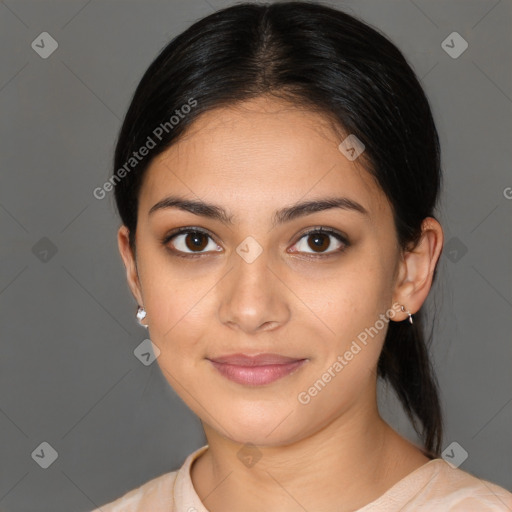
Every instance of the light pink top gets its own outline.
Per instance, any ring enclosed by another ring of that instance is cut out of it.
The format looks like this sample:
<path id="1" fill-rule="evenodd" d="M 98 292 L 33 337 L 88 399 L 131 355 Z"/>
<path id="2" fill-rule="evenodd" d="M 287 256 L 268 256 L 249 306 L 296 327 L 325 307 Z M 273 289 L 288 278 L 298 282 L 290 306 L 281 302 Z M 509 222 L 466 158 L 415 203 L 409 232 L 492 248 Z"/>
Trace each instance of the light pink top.
<path id="1" fill-rule="evenodd" d="M 418 511 L 497 512 L 512 512 L 512 493 L 497 485 L 478 478 L 458 468 L 454 468 L 441 457 L 429 461 L 409 474 L 390 488 L 380 497 L 354 512 L 414 512 Z M 207 444 L 189 455 L 179 470 L 163 474 L 128 492 L 116 500 L 100 507 L 91 512 L 208 512 L 196 493 L 190 475 L 190 468 L 194 460 L 207 449 Z"/>

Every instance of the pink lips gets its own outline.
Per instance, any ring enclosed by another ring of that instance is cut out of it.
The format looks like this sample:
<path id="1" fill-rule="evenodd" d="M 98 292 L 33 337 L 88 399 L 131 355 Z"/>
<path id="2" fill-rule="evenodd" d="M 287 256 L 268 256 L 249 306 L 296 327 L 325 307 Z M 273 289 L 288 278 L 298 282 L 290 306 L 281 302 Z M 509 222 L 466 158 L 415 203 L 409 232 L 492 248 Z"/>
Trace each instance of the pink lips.
<path id="1" fill-rule="evenodd" d="M 262 385 L 270 383 L 291 373 L 305 362 L 307 359 L 296 359 L 275 354 L 261 354 L 254 356 L 250 356 L 243 354 L 232 354 L 208 359 L 216 369 L 226 378 L 240 384 L 249 385 Z"/>

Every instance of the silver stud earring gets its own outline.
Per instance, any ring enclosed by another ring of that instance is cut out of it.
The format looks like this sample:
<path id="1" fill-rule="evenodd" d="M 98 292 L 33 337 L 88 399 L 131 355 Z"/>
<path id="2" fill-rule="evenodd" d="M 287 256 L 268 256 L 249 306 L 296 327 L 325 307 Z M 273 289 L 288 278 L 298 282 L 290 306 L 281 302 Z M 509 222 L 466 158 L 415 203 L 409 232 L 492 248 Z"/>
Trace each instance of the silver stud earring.
<path id="1" fill-rule="evenodd" d="M 138 306 L 137 313 L 138 314 L 136 314 L 139 325 L 147 329 L 149 327 L 141 322 L 146 316 L 147 314 L 145 310 L 142 306 Z"/>
<path id="2" fill-rule="evenodd" d="M 411 313 L 408 310 L 407 313 L 409 316 L 409 318 L 408 319 L 410 324 L 413 324 L 413 321 Z M 401 306 L 401 311 L 404 312 L 406 311 L 406 309 L 402 304 Z"/>

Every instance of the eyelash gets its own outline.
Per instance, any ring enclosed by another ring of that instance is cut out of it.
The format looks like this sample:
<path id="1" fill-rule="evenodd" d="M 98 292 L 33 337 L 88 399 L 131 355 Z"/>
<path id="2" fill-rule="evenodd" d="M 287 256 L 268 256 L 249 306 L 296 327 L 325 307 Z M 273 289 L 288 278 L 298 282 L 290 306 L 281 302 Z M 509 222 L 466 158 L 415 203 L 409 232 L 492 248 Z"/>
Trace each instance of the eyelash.
<path id="1" fill-rule="evenodd" d="M 342 247 L 326 253 L 320 253 L 316 254 L 312 253 L 302 253 L 297 251 L 298 254 L 306 254 L 308 258 L 315 259 L 322 258 L 326 258 L 337 253 L 343 253 L 350 245 L 349 241 L 340 233 L 330 228 L 318 227 L 299 235 L 300 236 L 294 245 L 296 244 L 305 237 L 317 234 L 322 234 L 331 235 L 344 245 Z M 197 227 L 181 227 L 167 234 L 160 242 L 170 250 L 174 256 L 192 259 L 204 256 L 210 252 L 198 253 L 187 253 L 174 249 L 168 248 L 168 243 L 174 238 L 181 234 L 186 234 L 197 233 L 205 235 L 214 241 L 211 235 L 206 231 Z"/>

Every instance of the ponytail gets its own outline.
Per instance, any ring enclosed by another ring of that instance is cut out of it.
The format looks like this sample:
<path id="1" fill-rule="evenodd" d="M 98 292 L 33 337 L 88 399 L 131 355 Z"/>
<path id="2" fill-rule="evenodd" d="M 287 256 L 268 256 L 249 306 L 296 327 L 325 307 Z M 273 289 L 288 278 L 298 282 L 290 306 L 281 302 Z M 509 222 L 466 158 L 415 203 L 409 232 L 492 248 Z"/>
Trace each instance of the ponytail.
<path id="1" fill-rule="evenodd" d="M 438 386 L 428 353 L 428 349 L 423 330 L 423 314 L 421 310 L 414 315 L 414 321 L 412 325 L 406 320 L 399 322 L 390 322 L 383 348 L 377 365 L 377 374 L 391 384 L 415 430 L 422 439 L 426 451 L 431 458 L 436 458 L 440 457 L 443 430 L 442 421 L 442 412 L 438 395 Z"/>

